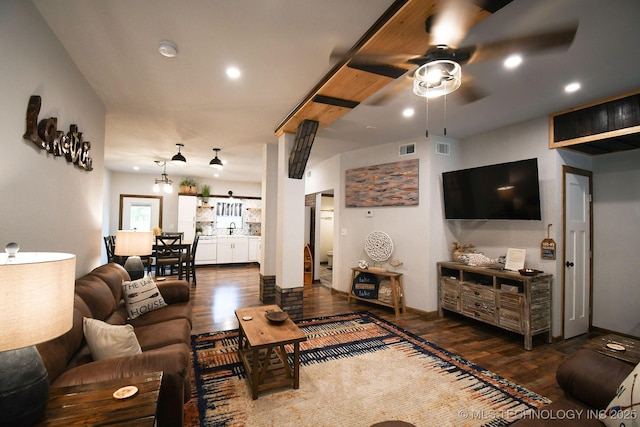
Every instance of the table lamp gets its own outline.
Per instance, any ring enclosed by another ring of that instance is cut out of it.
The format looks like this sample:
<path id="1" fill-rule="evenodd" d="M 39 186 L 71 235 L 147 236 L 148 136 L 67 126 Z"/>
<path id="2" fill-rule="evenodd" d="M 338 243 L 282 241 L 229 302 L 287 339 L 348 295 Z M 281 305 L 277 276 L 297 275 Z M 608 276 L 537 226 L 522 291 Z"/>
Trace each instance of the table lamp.
<path id="1" fill-rule="evenodd" d="M 76 255 L 61 253 L 17 253 L 18 246 L 11 242 L 0 256 L 0 323 L 2 327 L 0 334 L 0 426 L 29 426 L 35 424 L 42 415 L 46 407 L 49 395 L 48 374 L 35 344 L 53 339 L 69 331 L 73 326 L 75 270 Z"/>
<path id="2" fill-rule="evenodd" d="M 153 246 L 153 232 L 144 232 L 120 230 L 116 232 L 115 249 L 114 255 L 119 256 L 127 256 L 124 266 L 132 280 L 136 280 L 144 277 L 144 266 L 140 257 L 151 255 Z"/>

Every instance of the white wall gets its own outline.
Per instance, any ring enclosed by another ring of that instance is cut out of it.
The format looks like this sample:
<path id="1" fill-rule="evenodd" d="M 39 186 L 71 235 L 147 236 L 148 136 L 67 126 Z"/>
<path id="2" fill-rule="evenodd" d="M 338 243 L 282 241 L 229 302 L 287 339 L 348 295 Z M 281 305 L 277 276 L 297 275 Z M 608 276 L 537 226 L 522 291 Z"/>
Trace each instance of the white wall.
<path id="1" fill-rule="evenodd" d="M 351 268 L 357 265 L 359 259 L 368 259 L 364 251 L 364 240 L 371 231 L 385 231 L 392 239 L 395 245 L 392 257 L 401 260 L 404 264 L 394 270 L 402 272 L 407 306 L 424 311 L 433 311 L 437 310 L 436 262 L 444 259 L 447 248 L 443 227 L 439 177 L 443 169 L 455 163 L 455 157 L 435 155 L 435 141 L 449 142 L 455 150 L 457 141 L 444 137 L 433 136 L 429 140 L 422 138 L 396 142 L 343 154 L 310 168 L 311 174 L 306 180 L 306 194 L 334 189 L 334 250 L 333 287 L 346 293 L 350 288 Z M 419 206 L 398 207 L 346 208 L 344 199 L 345 171 L 353 168 L 412 159 L 419 158 Z M 398 146 L 408 142 L 417 142 L 417 152 L 415 156 L 399 157 Z M 365 217 L 365 210 L 373 210 L 373 218 Z"/>
<path id="2" fill-rule="evenodd" d="M 492 258 L 505 254 L 509 247 L 522 248 L 527 250 L 525 266 L 542 270 L 554 274 L 552 298 L 553 333 L 557 336 L 561 334 L 562 300 L 562 267 L 558 261 L 541 260 L 540 246 L 543 239 L 547 237 L 547 225 L 552 224 L 549 236 L 558 243 L 557 251 L 561 254 L 562 226 L 562 208 L 561 199 L 556 196 L 562 193 L 561 164 L 565 162 L 557 150 L 548 150 L 548 118 L 541 117 L 521 123 L 492 131 L 463 140 L 461 156 L 463 168 L 473 167 L 532 158 L 537 158 L 538 162 L 542 216 L 542 221 L 523 221 L 519 220 L 501 221 L 448 221 L 446 225 L 450 228 L 457 240 L 464 243 L 474 243 L 479 251 Z"/>
<path id="3" fill-rule="evenodd" d="M 594 245 L 593 303 L 593 325 L 599 327 L 640 337 L 640 271 L 636 258 L 640 237 L 640 150 L 635 150 L 594 157 L 593 187 Z"/>
<path id="4" fill-rule="evenodd" d="M 2 247 L 12 241 L 19 242 L 22 251 L 49 251 L 74 253 L 77 258 L 76 275 L 82 275 L 101 263 L 103 203 L 105 111 L 103 105 L 40 15 L 32 2 L 20 0 L 3 0 L 0 4 L 0 50 L 3 56 L 0 62 L 0 136 L 4 154 L 0 159 L 0 243 Z M 31 95 L 40 95 L 43 103 L 38 119 L 58 117 L 58 130 L 68 133 L 70 124 L 77 124 L 85 139 L 91 142 L 91 155 L 94 171 L 87 172 L 69 163 L 62 157 L 54 157 L 23 138 L 27 106 Z"/>
<path id="5" fill-rule="evenodd" d="M 527 248 L 526 265 L 554 273 L 553 296 L 553 331 L 555 336 L 561 335 L 562 313 L 562 282 L 563 266 L 559 255 L 555 261 L 540 260 L 540 243 L 546 236 L 546 224 L 552 223 L 551 236 L 557 243 L 557 253 L 562 254 L 562 164 L 593 171 L 593 221 L 594 227 L 593 326 L 640 337 L 640 288 L 634 285 L 637 281 L 632 257 L 640 237 L 640 167 L 640 150 L 592 157 L 566 150 L 548 150 L 548 118 L 542 117 L 463 140 L 461 157 L 464 168 L 534 157 L 538 157 L 543 215 L 543 221 L 513 221 L 457 222 L 448 225 L 454 235 L 462 241 L 474 243 L 489 256 L 497 256 L 510 246 Z"/>

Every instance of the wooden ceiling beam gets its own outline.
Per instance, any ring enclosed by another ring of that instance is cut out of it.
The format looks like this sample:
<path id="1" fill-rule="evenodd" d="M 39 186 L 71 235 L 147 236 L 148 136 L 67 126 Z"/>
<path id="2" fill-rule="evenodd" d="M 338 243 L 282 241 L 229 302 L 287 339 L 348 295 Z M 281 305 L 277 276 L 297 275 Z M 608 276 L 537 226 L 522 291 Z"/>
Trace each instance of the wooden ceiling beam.
<path id="1" fill-rule="evenodd" d="M 275 129 L 276 136 L 280 136 L 284 133 L 296 133 L 301 122 L 306 119 L 318 121 L 320 129 L 324 128 L 347 113 L 351 109 L 314 102 L 316 95 L 341 99 L 357 103 L 361 103 L 392 82 L 393 78 L 352 68 L 347 65 L 348 60 L 342 60 L 318 83 Z M 363 53 L 367 52 L 386 53 L 423 54 L 430 48 L 431 39 L 424 29 L 427 17 L 433 14 L 442 0 L 397 0 L 378 20 L 356 44 L 350 51 Z M 491 14 L 478 6 L 473 25 Z M 406 63 L 390 64 L 408 70 L 413 66 Z"/>

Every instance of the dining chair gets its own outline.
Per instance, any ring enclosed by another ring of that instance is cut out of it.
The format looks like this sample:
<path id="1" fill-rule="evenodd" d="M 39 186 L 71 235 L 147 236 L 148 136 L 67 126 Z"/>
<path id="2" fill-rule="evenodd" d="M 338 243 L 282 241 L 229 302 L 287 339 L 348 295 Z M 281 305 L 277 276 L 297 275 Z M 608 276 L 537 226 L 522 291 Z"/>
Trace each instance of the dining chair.
<path id="1" fill-rule="evenodd" d="M 177 268 L 179 279 L 182 279 L 183 273 L 184 254 L 181 247 L 182 243 L 182 238 L 180 235 L 172 236 L 156 236 L 156 240 L 154 256 L 155 262 L 156 275 L 165 275 L 167 266 L 169 269 L 169 274 L 174 274 L 174 268 Z"/>
<path id="2" fill-rule="evenodd" d="M 196 235 L 192 243 L 190 252 L 189 257 L 189 267 L 191 275 L 193 279 L 193 283 L 195 287 L 196 284 L 196 278 L 195 261 L 195 257 L 198 243 L 200 235 Z M 185 258 L 184 264 L 184 268 L 186 268 L 187 263 Z M 187 279 L 189 275 L 187 272 Z"/>
<path id="3" fill-rule="evenodd" d="M 114 262 L 115 260 L 114 256 L 115 242 L 115 236 L 109 235 L 110 236 L 105 236 L 103 237 L 106 249 L 107 259 L 108 262 Z"/>

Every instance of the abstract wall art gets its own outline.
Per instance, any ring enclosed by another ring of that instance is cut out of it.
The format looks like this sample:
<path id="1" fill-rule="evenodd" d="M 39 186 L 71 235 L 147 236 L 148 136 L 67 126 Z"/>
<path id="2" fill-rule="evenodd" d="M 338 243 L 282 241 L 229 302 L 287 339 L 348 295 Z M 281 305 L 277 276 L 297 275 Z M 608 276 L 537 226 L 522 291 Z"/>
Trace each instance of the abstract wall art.
<path id="1" fill-rule="evenodd" d="M 419 205 L 419 161 L 415 159 L 345 170 L 345 207 L 409 206 Z"/>

